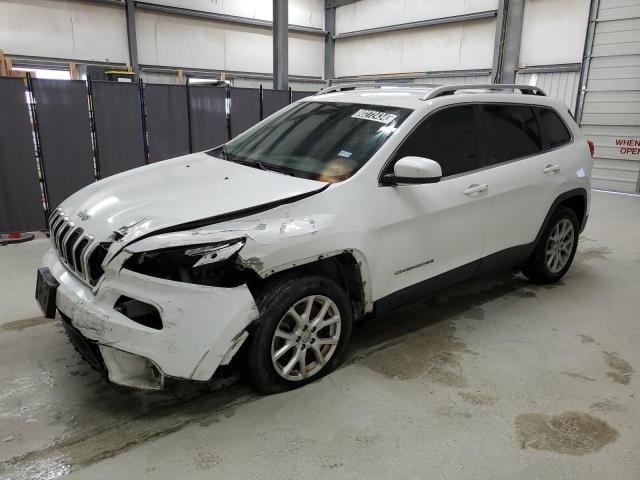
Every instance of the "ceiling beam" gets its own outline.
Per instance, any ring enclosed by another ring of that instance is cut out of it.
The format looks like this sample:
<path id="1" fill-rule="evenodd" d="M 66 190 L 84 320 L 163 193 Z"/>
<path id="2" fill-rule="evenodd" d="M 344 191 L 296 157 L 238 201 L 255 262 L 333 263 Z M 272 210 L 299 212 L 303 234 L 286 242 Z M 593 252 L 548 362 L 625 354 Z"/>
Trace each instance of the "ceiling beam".
<path id="1" fill-rule="evenodd" d="M 355 3 L 361 0 L 327 0 L 327 8 L 336 8 L 354 3 Z"/>
<path id="2" fill-rule="evenodd" d="M 478 12 L 426 20 L 391 25 L 341 33 L 333 36 L 334 39 L 339 39 L 360 36 L 411 29 L 429 26 L 462 22 L 495 17 L 497 13 L 496 9 Z"/>

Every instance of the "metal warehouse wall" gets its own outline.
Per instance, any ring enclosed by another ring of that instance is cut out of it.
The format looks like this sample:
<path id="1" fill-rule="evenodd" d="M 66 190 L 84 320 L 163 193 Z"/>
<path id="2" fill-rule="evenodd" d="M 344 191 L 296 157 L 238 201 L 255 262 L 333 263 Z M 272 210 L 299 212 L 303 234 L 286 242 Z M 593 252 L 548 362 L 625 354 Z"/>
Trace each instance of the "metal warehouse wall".
<path id="1" fill-rule="evenodd" d="M 575 111 L 577 94 L 579 85 L 580 71 L 580 65 L 578 64 L 573 71 L 532 71 L 522 70 L 517 72 L 516 79 L 516 83 L 521 83 L 531 85 L 536 85 L 542 88 L 547 94 L 564 100 L 571 112 Z"/>
<path id="2" fill-rule="evenodd" d="M 593 178 L 593 187 L 624 192 L 640 192 L 640 0 L 600 0 L 596 24 L 581 121 L 582 129 L 586 136 L 595 142 L 596 150 Z"/>
<path id="3" fill-rule="evenodd" d="M 484 12 L 497 9 L 498 0 L 476 0 L 471 2 L 430 0 L 363 0 L 337 8 L 336 14 L 335 76 L 339 78 L 366 75 L 379 75 L 412 72 L 435 72 L 478 69 L 491 69 L 495 36 L 495 17 L 436 25 L 360 36 L 342 37 L 363 30 L 391 25 L 445 18 Z"/>
<path id="4" fill-rule="evenodd" d="M 124 3 L 113 0 L 107 2 L 82 0 L 0 0 L 0 17 L 3 21 L 0 30 L 0 48 L 10 57 L 53 59 L 88 63 L 95 62 L 125 65 L 129 63 L 126 22 Z M 137 6 L 135 16 L 139 61 L 142 66 L 261 73 L 270 74 L 272 69 L 272 33 L 270 28 L 226 23 L 205 18 L 151 10 Z M 324 0 L 289 0 L 289 24 L 319 30 L 313 33 L 291 32 L 289 38 L 289 75 L 321 78 L 323 73 L 324 38 L 321 31 L 324 27 Z M 264 0 L 222 1 L 200 0 L 145 0 L 144 4 L 165 6 L 257 20 L 272 21 L 272 2 Z"/>

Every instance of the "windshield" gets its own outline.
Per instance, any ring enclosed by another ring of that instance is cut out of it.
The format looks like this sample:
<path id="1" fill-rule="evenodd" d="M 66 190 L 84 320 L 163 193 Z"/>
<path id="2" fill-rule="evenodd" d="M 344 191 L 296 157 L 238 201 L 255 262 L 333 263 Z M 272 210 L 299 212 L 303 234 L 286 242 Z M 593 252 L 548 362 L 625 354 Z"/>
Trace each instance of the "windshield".
<path id="1" fill-rule="evenodd" d="M 267 170 L 273 170 L 300 177 L 334 183 L 347 179 L 368 161 L 412 111 L 408 109 L 374 105 L 339 103 L 304 102 L 293 107 L 285 113 L 273 117 L 248 135 L 239 137 L 206 153 L 213 156 Z"/>

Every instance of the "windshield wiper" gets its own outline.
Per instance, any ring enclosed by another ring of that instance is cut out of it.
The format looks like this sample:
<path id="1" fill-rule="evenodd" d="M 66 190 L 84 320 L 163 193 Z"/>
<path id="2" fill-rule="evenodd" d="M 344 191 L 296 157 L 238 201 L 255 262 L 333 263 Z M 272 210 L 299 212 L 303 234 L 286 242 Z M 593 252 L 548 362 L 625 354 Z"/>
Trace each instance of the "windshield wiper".
<path id="1" fill-rule="evenodd" d="M 221 146 L 207 153 L 211 154 L 211 153 L 215 152 L 219 154 L 217 158 L 247 166 L 260 169 L 264 171 L 273 171 L 291 176 L 295 176 L 289 168 L 285 167 L 277 166 L 270 164 L 266 164 L 260 161 L 246 160 L 235 158 L 231 158 L 227 153 L 225 145 L 221 145 Z"/>
<path id="2" fill-rule="evenodd" d="M 260 169 L 264 171 L 273 171 L 284 174 L 288 175 L 293 176 L 293 174 L 288 168 L 284 167 L 275 166 L 271 164 L 266 164 L 260 161 L 255 161 L 235 159 L 227 159 L 233 162 L 251 167 Z"/>
<path id="3" fill-rule="evenodd" d="M 274 171 L 280 173 L 286 174 L 287 175 L 294 176 L 292 172 L 289 168 L 280 166 L 276 166 L 271 164 L 264 164 L 263 162 L 257 161 L 254 163 L 260 168 L 265 171 Z"/>

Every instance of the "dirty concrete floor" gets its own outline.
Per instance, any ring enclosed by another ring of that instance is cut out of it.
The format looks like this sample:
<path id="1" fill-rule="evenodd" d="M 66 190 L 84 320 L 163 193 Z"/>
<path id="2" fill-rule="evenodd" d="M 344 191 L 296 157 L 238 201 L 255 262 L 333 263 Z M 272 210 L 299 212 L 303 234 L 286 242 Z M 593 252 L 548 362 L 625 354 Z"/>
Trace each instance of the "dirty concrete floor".
<path id="1" fill-rule="evenodd" d="M 212 393 L 189 385 L 158 394 L 120 390 L 108 385 L 78 357 L 65 338 L 59 321 L 43 321 L 32 299 L 34 270 L 48 243 L 46 239 L 0 249 L 0 478 L 22 479 L 201 478 L 414 478 L 501 479 L 527 478 L 640 479 L 640 255 L 640 198 L 594 192 L 591 219 L 580 243 L 576 261 L 562 284 L 540 288 L 506 271 L 452 288 L 435 298 L 419 302 L 357 328 L 348 360 L 342 368 L 320 381 L 299 390 L 268 397 L 259 396 L 242 381 Z"/>

